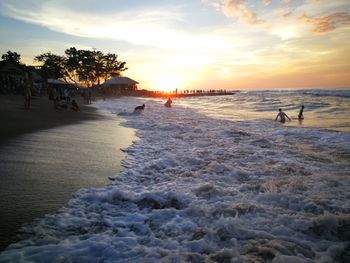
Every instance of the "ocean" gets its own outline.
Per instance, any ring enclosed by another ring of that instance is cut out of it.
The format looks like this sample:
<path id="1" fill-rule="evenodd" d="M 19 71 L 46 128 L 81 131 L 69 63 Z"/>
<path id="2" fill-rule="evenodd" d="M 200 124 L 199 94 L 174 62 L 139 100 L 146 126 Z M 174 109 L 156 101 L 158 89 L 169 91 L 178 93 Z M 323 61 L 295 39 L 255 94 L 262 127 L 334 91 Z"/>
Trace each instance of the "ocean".
<path id="1" fill-rule="evenodd" d="M 0 262 L 16 262 L 20 260 L 39 262 L 275 262 L 350 262 L 350 117 L 350 90 L 308 90 L 304 91 L 261 91 L 239 92 L 231 96 L 216 96 L 175 99 L 172 109 L 164 107 L 165 100 L 130 97 L 96 102 L 94 106 L 121 116 L 125 119 L 123 125 L 135 129 L 139 139 L 123 150 L 127 155 L 122 162 L 123 170 L 111 177 L 112 183 L 104 187 L 81 190 L 59 211 L 23 228 L 23 240 L 10 246 L 0 254 Z M 274 121 L 278 108 L 282 108 L 293 120 L 284 124 Z M 132 114 L 134 107 L 146 103 L 146 109 L 140 114 Z M 305 106 L 303 122 L 299 122 L 296 118 L 301 105 Z"/>
<path id="2" fill-rule="evenodd" d="M 298 90 L 276 91 L 244 91 L 236 93 L 235 96 L 201 97 L 194 97 L 184 100 L 178 100 L 176 104 L 191 108 L 210 117 L 235 121 L 260 121 L 269 122 L 274 119 L 280 107 L 293 120 L 285 124 L 288 126 L 307 127 L 318 128 L 342 131 L 350 131 L 350 89 L 344 90 Z M 301 105 L 305 105 L 304 114 L 305 119 L 302 121 L 298 121 L 298 115 Z"/>

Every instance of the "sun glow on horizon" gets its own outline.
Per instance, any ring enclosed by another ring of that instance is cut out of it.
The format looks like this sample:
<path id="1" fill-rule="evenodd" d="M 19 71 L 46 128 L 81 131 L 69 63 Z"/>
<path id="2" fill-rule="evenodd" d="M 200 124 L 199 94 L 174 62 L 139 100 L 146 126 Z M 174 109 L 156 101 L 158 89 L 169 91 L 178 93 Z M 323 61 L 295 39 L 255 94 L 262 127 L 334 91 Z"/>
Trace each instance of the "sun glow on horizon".
<path id="1" fill-rule="evenodd" d="M 122 74 L 139 82 L 139 89 L 166 91 L 204 89 L 225 89 L 308 88 L 327 87 L 332 88 L 349 87 L 350 49 L 350 7 L 349 0 L 312 0 L 290 1 L 245 0 L 239 1 L 210 0 L 192 1 L 118 1 L 106 0 L 102 7 L 97 0 L 68 2 L 64 0 L 43 1 L 31 0 L 24 1 L 14 0 L 1 0 L 0 5 L 0 20 L 5 26 L 1 28 L 0 52 L 4 53 L 10 49 L 21 54 L 21 61 L 31 65 L 35 56 L 49 51 L 58 55 L 63 55 L 65 49 L 71 47 L 100 50 L 120 55 L 119 60 L 127 63 L 128 70 Z"/>
<path id="2" fill-rule="evenodd" d="M 157 76 L 149 81 L 149 86 L 156 90 L 167 92 L 171 92 L 176 90 L 177 89 L 182 89 L 186 86 L 187 82 L 184 78 L 178 75 L 167 74 L 163 74 Z"/>

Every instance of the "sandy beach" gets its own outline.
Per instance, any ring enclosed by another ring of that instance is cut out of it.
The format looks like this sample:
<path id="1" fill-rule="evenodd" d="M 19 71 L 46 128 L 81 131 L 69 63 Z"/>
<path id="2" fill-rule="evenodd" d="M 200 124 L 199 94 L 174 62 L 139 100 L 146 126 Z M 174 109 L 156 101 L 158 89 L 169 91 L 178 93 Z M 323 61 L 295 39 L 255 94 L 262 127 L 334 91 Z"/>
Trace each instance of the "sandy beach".
<path id="1" fill-rule="evenodd" d="M 0 229 L 0 251 L 9 244 L 17 240 L 18 231 L 22 225 L 30 223 L 35 219 L 54 212 L 67 203 L 75 192 L 83 188 L 99 187 L 109 184 L 108 176 L 115 176 L 121 169 L 121 161 L 126 155 L 119 149 L 129 146 L 134 139 L 134 130 L 119 126 L 121 120 L 113 115 L 90 106 L 81 106 L 80 112 L 66 111 L 58 111 L 53 108 L 53 103 L 45 97 L 33 97 L 31 110 L 25 110 L 22 96 L 2 96 L 0 98 L 0 114 L 3 125 L 0 130 L 0 216 L 1 220 Z"/>
<path id="2" fill-rule="evenodd" d="M 19 135 L 59 126 L 77 123 L 83 121 L 96 120 L 102 117 L 102 115 L 98 114 L 95 108 L 82 105 L 82 100 L 79 98 L 75 98 L 80 106 L 80 111 L 74 112 L 70 110 L 64 111 L 54 109 L 53 101 L 48 100 L 47 96 L 43 97 L 32 97 L 31 103 L 31 107 L 28 111 L 24 107 L 24 97 L 19 95 L 0 95 L 0 118 L 3 124 L 0 130 L 0 144 L 5 142 Z"/>

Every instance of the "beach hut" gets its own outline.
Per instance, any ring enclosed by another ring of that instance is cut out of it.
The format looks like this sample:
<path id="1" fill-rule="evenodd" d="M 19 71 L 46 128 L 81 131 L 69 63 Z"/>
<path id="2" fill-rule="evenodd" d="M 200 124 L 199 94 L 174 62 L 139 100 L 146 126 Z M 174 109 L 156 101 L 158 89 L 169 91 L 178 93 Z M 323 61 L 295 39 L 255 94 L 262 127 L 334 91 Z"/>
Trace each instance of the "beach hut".
<path id="1" fill-rule="evenodd" d="M 0 93 L 8 93 L 21 94 L 23 91 L 23 84 L 25 80 L 29 78 L 33 80 L 36 86 L 40 86 L 43 80 L 37 68 L 33 66 L 27 66 L 23 64 L 12 61 L 4 60 L 0 62 Z"/>
<path id="2" fill-rule="evenodd" d="M 0 61 L 0 93 L 20 93 L 21 91 L 21 83 L 23 83 L 27 77 L 26 69 L 25 65 L 18 63 L 10 61 Z"/>
<path id="3" fill-rule="evenodd" d="M 115 94 L 128 94 L 133 92 L 137 90 L 137 86 L 138 82 L 130 78 L 126 77 L 112 77 L 112 78 L 105 81 L 102 85 L 103 88 L 108 90 L 108 93 Z"/>

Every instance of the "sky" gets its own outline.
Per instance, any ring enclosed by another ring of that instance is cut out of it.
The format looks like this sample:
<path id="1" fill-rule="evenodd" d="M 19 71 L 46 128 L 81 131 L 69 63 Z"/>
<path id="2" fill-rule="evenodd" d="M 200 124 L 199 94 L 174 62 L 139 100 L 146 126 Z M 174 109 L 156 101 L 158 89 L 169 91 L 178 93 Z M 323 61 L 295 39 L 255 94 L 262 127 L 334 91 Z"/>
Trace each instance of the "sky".
<path id="1" fill-rule="evenodd" d="M 127 0 L 25 0 L 0 0 L 0 55 L 10 50 L 21 54 L 21 62 L 32 65 L 35 56 L 49 51 L 62 56 L 67 48 L 95 49 L 118 54 L 119 60 L 127 62 L 128 70 L 122 74 L 138 81 L 141 89 L 159 90 L 210 89 L 286 89 L 313 88 L 339 88 L 350 87 L 350 0 Z"/>

